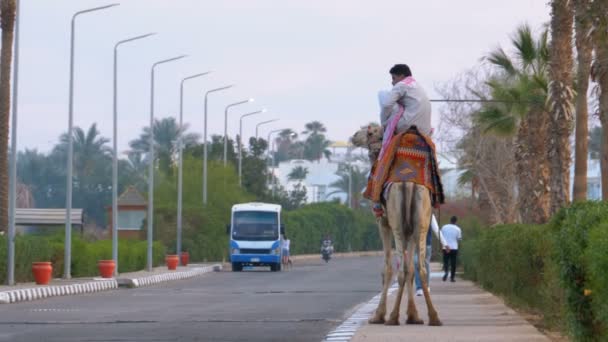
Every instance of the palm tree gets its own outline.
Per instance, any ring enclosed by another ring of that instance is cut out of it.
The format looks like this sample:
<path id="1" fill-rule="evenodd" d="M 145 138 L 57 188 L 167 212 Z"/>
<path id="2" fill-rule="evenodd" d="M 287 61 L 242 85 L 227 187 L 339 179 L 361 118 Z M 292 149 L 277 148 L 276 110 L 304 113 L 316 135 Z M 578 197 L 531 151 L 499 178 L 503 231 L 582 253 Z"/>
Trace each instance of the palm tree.
<path id="1" fill-rule="evenodd" d="M 76 181 L 83 181 L 86 177 L 91 175 L 99 168 L 103 166 L 105 162 L 109 161 L 112 152 L 110 148 L 107 144 L 110 140 L 101 136 L 95 124 L 92 124 L 85 134 L 83 129 L 79 127 L 75 127 L 73 131 L 73 159 Z M 68 133 L 63 133 L 60 138 L 60 143 L 54 149 L 54 153 L 58 154 L 62 160 L 67 157 L 68 141 Z"/>
<path id="2" fill-rule="evenodd" d="M 303 131 L 303 134 L 310 135 L 315 135 L 327 132 L 325 127 L 321 122 L 317 121 L 313 121 L 306 124 L 305 125 L 305 131 Z"/>
<path id="3" fill-rule="evenodd" d="M 534 38 L 528 25 L 524 25 L 518 28 L 512 42 L 515 49 L 515 56 L 510 56 L 501 48 L 491 53 L 486 59 L 499 70 L 500 74 L 488 82 L 493 99 L 503 101 L 485 106 L 478 114 L 479 123 L 487 130 L 504 135 L 516 135 L 515 159 L 518 178 L 518 204 L 521 220 L 527 223 L 542 223 L 548 221 L 550 205 L 549 185 L 550 171 L 547 158 L 546 145 L 548 130 L 548 111 L 545 104 L 547 96 L 548 83 L 547 79 L 548 59 L 547 31 L 543 32 L 538 39 Z"/>
<path id="4" fill-rule="evenodd" d="M 599 115 L 603 130 L 601 146 L 601 156 L 600 160 L 601 168 L 602 200 L 608 200 L 608 102 L 608 17 L 604 14 L 608 13 L 608 3 L 604 0 L 594 0 L 592 4 L 591 14 L 593 19 L 593 43 L 595 51 L 595 56 L 591 71 L 593 80 L 598 83 L 597 90 L 599 101 Z"/>
<path id="5" fill-rule="evenodd" d="M 296 166 L 298 167 L 293 168 L 287 177 L 289 181 L 296 181 L 300 182 L 306 178 L 309 172 L 307 168 L 300 166 Z"/>
<path id="6" fill-rule="evenodd" d="M 589 84 L 593 46 L 590 34 L 591 26 L 591 19 L 589 15 L 591 0 L 574 0 L 575 18 L 575 34 L 577 53 L 577 74 L 576 81 L 577 85 L 576 108 L 575 157 L 573 196 L 573 201 L 584 201 L 587 197 L 587 168 L 588 146 L 588 109 L 587 96 Z"/>
<path id="7" fill-rule="evenodd" d="M 292 146 L 296 140 L 297 136 L 297 133 L 290 129 L 286 129 L 281 131 L 275 141 L 277 145 L 277 147 L 275 155 L 275 159 L 278 164 L 282 161 L 288 160 L 292 157 L 290 154 L 291 149 L 292 151 Z"/>
<path id="8" fill-rule="evenodd" d="M 315 160 L 320 161 L 323 156 L 330 157 L 331 153 L 328 149 L 330 141 L 325 138 L 325 135 L 321 134 L 316 134 L 314 135 L 310 135 L 306 140 L 304 148 L 304 155 L 306 159 L 311 160 Z"/>
<path id="9" fill-rule="evenodd" d="M 16 12 L 16 0 L 0 0 L 0 26 L 2 30 L 2 38 L 0 58 L 0 171 L 0 206 L 0 231 L 7 231 L 8 223 L 8 155 L 9 121 L 11 101 L 11 83 L 13 51 L 14 32 Z"/>
<path id="10" fill-rule="evenodd" d="M 552 11 L 551 22 L 550 67 L 549 71 L 550 77 L 549 95 L 550 119 L 549 154 L 551 173 L 550 183 L 551 195 L 551 215 L 569 203 L 570 182 L 569 178 L 571 154 L 569 138 L 572 131 L 574 118 L 573 113 L 574 108 L 573 69 L 572 35 L 573 25 L 573 14 L 572 0 L 552 0 L 551 5 Z"/>
<path id="11" fill-rule="evenodd" d="M 345 202 L 351 204 L 352 208 L 356 209 L 359 208 L 362 197 L 361 191 L 367 186 L 367 170 L 361 170 L 356 165 L 341 164 L 336 173 L 339 179 L 331 183 L 330 187 L 338 189 L 327 194 L 326 197 L 338 193 L 343 193 L 347 195 L 347 201 Z M 352 193 L 352 198 L 348 197 L 348 193 Z M 352 187 L 349 192 L 349 185 Z"/>
<path id="12" fill-rule="evenodd" d="M 180 135 L 183 135 L 183 145 L 185 149 L 196 144 L 201 137 L 195 133 L 186 133 L 189 124 L 185 124 L 181 129 L 173 116 L 159 120 L 155 120 L 154 125 L 155 156 L 158 161 L 160 170 L 166 173 L 170 173 L 172 164 L 178 153 L 178 143 Z M 149 150 L 150 127 L 144 127 L 142 132 L 139 138 L 133 140 L 129 143 L 134 152 L 138 152 L 146 155 Z"/>
<path id="13" fill-rule="evenodd" d="M 86 131 L 79 127 L 75 127 L 73 131 L 73 154 L 74 184 L 73 194 L 74 198 L 74 206 L 83 208 L 88 219 L 93 220 L 99 225 L 103 226 L 106 218 L 104 207 L 111 201 L 111 150 L 108 145 L 109 139 L 101 136 L 95 123 Z M 66 172 L 64 167 L 68 151 L 68 133 L 60 135 L 60 142 L 55 147 L 50 157 L 52 163 L 62 165 L 58 166 L 62 172 Z"/>

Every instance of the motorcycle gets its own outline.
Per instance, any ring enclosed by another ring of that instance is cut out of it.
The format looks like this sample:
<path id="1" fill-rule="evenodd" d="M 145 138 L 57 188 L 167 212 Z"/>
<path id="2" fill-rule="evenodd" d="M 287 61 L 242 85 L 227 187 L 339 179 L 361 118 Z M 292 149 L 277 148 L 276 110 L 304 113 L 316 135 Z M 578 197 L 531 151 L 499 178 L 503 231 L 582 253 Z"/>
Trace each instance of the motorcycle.
<path id="1" fill-rule="evenodd" d="M 331 256 L 333 253 L 333 246 L 330 244 L 332 243 L 324 243 L 321 248 L 321 252 L 322 258 L 327 264 L 331 258 Z"/>

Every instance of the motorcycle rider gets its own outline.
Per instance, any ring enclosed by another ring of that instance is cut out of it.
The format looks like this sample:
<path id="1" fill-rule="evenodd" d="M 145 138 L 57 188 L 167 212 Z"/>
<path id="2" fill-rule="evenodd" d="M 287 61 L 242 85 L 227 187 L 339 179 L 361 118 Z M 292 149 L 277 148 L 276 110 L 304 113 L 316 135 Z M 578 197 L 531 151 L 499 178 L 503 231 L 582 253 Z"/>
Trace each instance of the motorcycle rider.
<path id="1" fill-rule="evenodd" d="M 333 243 L 328 233 L 326 235 L 323 241 L 322 239 L 321 248 L 321 253 L 323 254 L 325 250 L 326 250 L 329 255 L 333 254 L 333 249 L 334 251 L 333 244 Z"/>

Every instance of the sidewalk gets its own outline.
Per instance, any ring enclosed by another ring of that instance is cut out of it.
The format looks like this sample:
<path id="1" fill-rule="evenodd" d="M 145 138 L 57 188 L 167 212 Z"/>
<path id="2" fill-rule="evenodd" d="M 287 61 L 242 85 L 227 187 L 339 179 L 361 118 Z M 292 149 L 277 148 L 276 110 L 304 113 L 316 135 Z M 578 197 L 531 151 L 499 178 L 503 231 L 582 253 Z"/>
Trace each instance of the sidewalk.
<path id="1" fill-rule="evenodd" d="M 499 298 L 481 289 L 471 282 L 457 278 L 455 283 L 442 281 L 439 264 L 432 264 L 431 294 L 434 305 L 443 323 L 442 327 L 434 327 L 428 326 L 428 317 L 424 297 L 415 297 L 416 304 L 420 317 L 425 321 L 425 325 L 405 325 L 407 298 L 405 294 L 401 308 L 400 321 L 402 325 L 396 326 L 372 325 L 365 323 L 357 330 L 351 341 L 361 342 L 380 341 L 384 342 L 393 341 L 528 341 L 549 341 L 549 339 L 514 311 L 506 306 Z M 387 312 L 390 312 L 395 300 L 396 292 L 389 296 Z"/>
<path id="2" fill-rule="evenodd" d="M 14 286 L 8 286 L 4 285 L 0 286 L 0 304 L 6 304 L 47 298 L 48 297 L 83 294 L 115 289 L 120 286 L 133 287 L 138 287 L 156 284 L 162 282 L 189 278 L 214 271 L 219 271 L 223 267 L 218 263 L 208 263 L 206 264 L 191 264 L 185 267 L 179 267 L 173 271 L 168 270 L 166 266 L 155 267 L 151 272 L 142 271 L 123 273 L 119 274 L 117 278 L 102 278 L 96 277 L 74 278 L 68 280 L 62 279 L 53 279 L 49 285 L 37 285 L 34 283 L 20 283 Z"/>

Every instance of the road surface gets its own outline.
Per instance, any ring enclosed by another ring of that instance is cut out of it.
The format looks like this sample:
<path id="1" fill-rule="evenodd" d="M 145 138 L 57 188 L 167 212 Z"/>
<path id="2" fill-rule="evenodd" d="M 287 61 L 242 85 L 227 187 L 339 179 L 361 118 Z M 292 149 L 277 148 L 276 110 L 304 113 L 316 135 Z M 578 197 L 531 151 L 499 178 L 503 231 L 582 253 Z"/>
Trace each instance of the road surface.
<path id="1" fill-rule="evenodd" d="M 252 271 L 236 272 L 225 271 L 144 288 L 124 289 L 85 295 L 51 298 L 43 300 L 0 306 L 0 341 L 320 341 L 361 303 L 366 302 L 380 291 L 380 268 L 382 260 L 378 257 L 354 257 L 331 260 L 328 265 L 320 260 L 301 261 L 287 272 Z"/>

